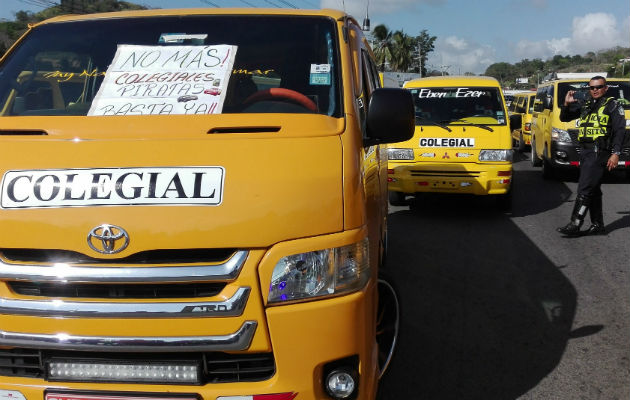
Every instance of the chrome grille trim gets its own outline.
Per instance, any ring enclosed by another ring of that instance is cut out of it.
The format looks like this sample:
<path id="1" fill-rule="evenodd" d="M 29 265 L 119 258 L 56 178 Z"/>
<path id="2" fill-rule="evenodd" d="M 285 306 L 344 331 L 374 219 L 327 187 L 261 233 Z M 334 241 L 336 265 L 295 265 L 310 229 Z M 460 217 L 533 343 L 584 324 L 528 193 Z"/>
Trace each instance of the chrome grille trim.
<path id="1" fill-rule="evenodd" d="M 251 289 L 247 287 L 240 287 L 232 297 L 223 301 L 167 302 L 86 302 L 55 300 L 48 301 L 0 298 L 0 314 L 23 315 L 53 317 L 108 318 L 178 318 L 233 317 L 242 315 Z"/>
<path id="2" fill-rule="evenodd" d="M 32 348 L 42 349 L 88 351 L 127 352 L 176 352 L 239 351 L 248 349 L 250 345 L 257 327 L 257 321 L 245 321 L 237 331 L 231 334 L 212 336 L 151 337 L 118 337 L 96 336 L 74 336 L 61 333 L 53 334 L 20 333 L 16 332 L 0 331 L 0 346 Z"/>
<path id="3" fill-rule="evenodd" d="M 150 267 L 102 267 L 91 265 L 77 265 L 62 263 L 47 265 L 23 264 L 13 264 L 0 260 L 0 280 L 14 280 L 44 282 L 120 283 L 125 282 L 129 283 L 140 282 L 150 283 L 155 282 L 182 282 L 220 280 L 232 280 L 237 277 L 249 253 L 250 252 L 242 250 L 236 252 L 225 262 L 213 265 L 188 266 Z"/>

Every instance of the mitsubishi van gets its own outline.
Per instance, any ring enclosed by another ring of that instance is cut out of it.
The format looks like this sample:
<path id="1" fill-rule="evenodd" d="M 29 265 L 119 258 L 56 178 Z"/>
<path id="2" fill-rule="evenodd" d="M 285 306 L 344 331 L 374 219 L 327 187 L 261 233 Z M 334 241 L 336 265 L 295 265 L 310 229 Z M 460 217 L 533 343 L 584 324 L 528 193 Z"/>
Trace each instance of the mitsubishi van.
<path id="1" fill-rule="evenodd" d="M 389 166 L 388 173 L 389 200 L 392 205 L 405 205 L 408 197 L 428 193 L 440 193 L 484 195 L 494 195 L 501 205 L 509 205 L 512 182 L 512 166 L 513 152 L 506 108 L 500 85 L 496 79 L 489 77 L 471 77 L 446 76 L 416 79 L 408 82 L 403 86 L 412 94 L 415 106 L 415 134 L 409 141 L 388 145 Z"/>
<path id="2" fill-rule="evenodd" d="M 541 167 L 542 176 L 547 179 L 556 177 L 559 171 L 578 171 L 579 165 L 579 147 L 577 139 L 579 124 L 579 119 L 568 122 L 562 122 L 559 118 L 566 94 L 570 90 L 580 91 L 587 96 L 589 77 L 580 79 L 562 79 L 549 81 L 541 83 L 537 90 L 532 118 L 531 164 L 536 167 Z M 608 89 L 605 96 L 620 99 L 619 103 L 624 109 L 627 124 L 630 123 L 630 83 L 627 79 L 612 78 L 607 79 Z M 626 134 L 617 170 L 625 171 L 630 178 L 630 124 L 626 126 Z"/>
<path id="3" fill-rule="evenodd" d="M 387 143 L 408 140 L 414 133 L 414 108 L 410 91 L 381 87 L 372 52 L 356 20 L 336 10 L 216 9 L 155 10 L 58 17 L 33 25 L 0 61 L 0 300 L 0 397 L 18 400 L 110 400 L 375 399 L 378 382 L 392 358 L 399 322 L 396 294 L 378 271 L 385 260 L 387 221 Z"/>

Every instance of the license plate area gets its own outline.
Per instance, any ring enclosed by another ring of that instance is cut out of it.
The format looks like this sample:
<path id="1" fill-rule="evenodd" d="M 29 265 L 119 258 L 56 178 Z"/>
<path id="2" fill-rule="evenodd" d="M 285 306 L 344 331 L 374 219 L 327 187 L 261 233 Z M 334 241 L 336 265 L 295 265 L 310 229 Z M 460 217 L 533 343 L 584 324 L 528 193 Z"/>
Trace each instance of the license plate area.
<path id="1" fill-rule="evenodd" d="M 454 189 L 459 187 L 458 183 L 456 181 L 446 180 L 437 180 L 431 182 L 431 187 L 435 188 L 446 189 Z"/>
<path id="2" fill-rule="evenodd" d="M 126 394 L 118 392 L 112 393 L 86 392 L 67 393 L 47 392 L 45 396 L 45 400 L 199 400 L 199 396 L 192 394 L 175 395 L 171 394 L 167 396 L 156 394 L 146 393 L 148 394 L 136 393 Z"/>

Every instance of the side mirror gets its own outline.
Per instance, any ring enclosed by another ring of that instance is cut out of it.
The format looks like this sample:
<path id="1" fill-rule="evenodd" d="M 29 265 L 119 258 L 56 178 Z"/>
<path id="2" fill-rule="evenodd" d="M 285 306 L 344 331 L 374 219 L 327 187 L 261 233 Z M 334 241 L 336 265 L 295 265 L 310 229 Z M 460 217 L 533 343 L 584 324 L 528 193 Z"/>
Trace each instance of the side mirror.
<path id="1" fill-rule="evenodd" d="M 547 109 L 552 109 L 553 102 L 553 98 L 550 96 L 546 96 L 544 100 L 544 108 Z"/>
<path id="2" fill-rule="evenodd" d="M 364 145 L 368 146 L 377 144 L 392 143 L 409 140 L 413 137 L 415 126 L 415 116 L 413 100 L 411 92 L 405 89 L 391 88 L 379 88 L 373 92 L 369 102 L 367 117 L 367 138 L 364 139 Z"/>
<path id="3" fill-rule="evenodd" d="M 509 117 L 509 127 L 510 131 L 512 131 L 516 129 L 520 129 L 522 124 L 522 115 L 520 114 L 516 114 Z"/>
<path id="4" fill-rule="evenodd" d="M 542 101 L 537 99 L 534 104 L 533 111 L 536 112 L 541 112 L 543 109 L 543 105 Z"/>

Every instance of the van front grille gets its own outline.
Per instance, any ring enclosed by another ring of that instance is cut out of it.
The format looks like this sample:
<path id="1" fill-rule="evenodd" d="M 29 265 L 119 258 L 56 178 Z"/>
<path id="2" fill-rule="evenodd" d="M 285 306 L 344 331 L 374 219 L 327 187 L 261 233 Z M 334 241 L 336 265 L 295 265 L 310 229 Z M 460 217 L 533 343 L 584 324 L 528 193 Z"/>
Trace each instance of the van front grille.
<path id="1" fill-rule="evenodd" d="M 96 363 L 101 362 L 124 363 L 159 361 L 161 363 L 188 361 L 195 362 L 202 366 L 202 384 L 209 383 L 225 383 L 263 381 L 272 377 L 275 373 L 275 361 L 272 353 L 256 353 L 234 354 L 219 352 L 197 353 L 187 353 L 182 355 L 158 353 L 142 354 L 131 353 L 127 354 L 116 354 L 110 357 L 94 353 L 63 351 L 50 351 L 31 349 L 14 348 L 10 349 L 0 350 L 0 376 L 37 378 L 46 379 L 46 365 L 52 360 L 70 362 L 79 362 L 92 361 Z"/>
<path id="2" fill-rule="evenodd" d="M 27 349 L 2 349 L 0 352 L 0 376 L 7 376 L 23 377 L 36 378 L 40 378 L 44 376 L 43 363 L 41 357 L 41 352 L 37 350 Z"/>
<path id="3" fill-rule="evenodd" d="M 138 284 L 99 284 L 65 283 L 61 284 L 34 282 L 11 281 L 7 283 L 11 290 L 18 294 L 26 296 L 38 296 L 52 298 L 64 297 L 71 298 L 129 299 L 151 299 L 188 298 L 213 297 L 220 293 L 226 285 L 225 283 L 202 283 Z"/>
<path id="4" fill-rule="evenodd" d="M 229 258 L 237 250 L 233 249 L 158 249 L 136 253 L 124 258 L 116 259 L 103 259 L 90 257 L 84 254 L 72 251 L 52 249 L 1 249 L 0 256 L 7 261 L 15 263 L 47 263 L 92 264 L 177 264 L 210 263 L 223 261 Z"/>
<path id="5" fill-rule="evenodd" d="M 472 178 L 481 176 L 481 171 L 466 171 L 462 170 L 456 171 L 450 171 L 422 170 L 410 170 L 411 177 L 459 177 Z"/>

